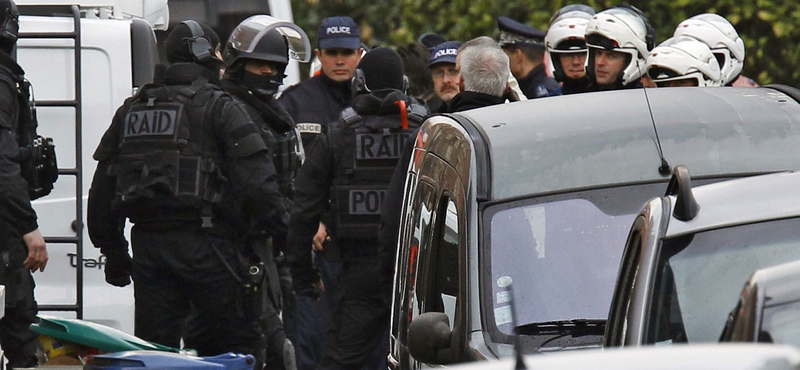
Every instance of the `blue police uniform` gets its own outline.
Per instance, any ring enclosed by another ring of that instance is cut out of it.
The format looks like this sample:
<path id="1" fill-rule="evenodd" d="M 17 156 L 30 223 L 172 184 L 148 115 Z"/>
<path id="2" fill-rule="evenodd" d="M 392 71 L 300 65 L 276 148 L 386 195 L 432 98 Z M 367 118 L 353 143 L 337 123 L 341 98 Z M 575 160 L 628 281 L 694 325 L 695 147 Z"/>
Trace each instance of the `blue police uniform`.
<path id="1" fill-rule="evenodd" d="M 335 303 L 333 298 L 336 294 L 342 263 L 323 253 L 314 252 L 313 265 L 320 273 L 327 293 L 319 300 L 297 294 L 293 313 L 290 306 L 283 312 L 286 334 L 294 344 L 298 369 L 316 368 L 324 353 L 327 331 Z M 305 152 L 310 155 L 316 151 L 313 147 L 317 137 L 326 132 L 329 123 L 337 121 L 342 110 L 351 106 L 353 97 L 349 81 L 338 82 L 329 78 L 324 72 L 285 90 L 278 101 L 292 118 L 301 134 Z M 360 28 L 350 17 L 327 17 L 321 24 L 318 31 L 319 41 L 319 49 L 361 49 Z M 311 243 L 306 246 L 311 250 Z M 330 223 L 323 219 L 323 223 Z"/>
<path id="2" fill-rule="evenodd" d="M 501 47 L 522 47 L 544 49 L 544 42 L 545 32 L 533 27 L 518 22 L 506 17 L 499 17 L 497 22 L 500 30 L 500 36 L 499 43 Z M 557 81 L 547 75 L 543 64 L 540 64 L 526 76 L 517 79 L 521 90 L 529 100 L 542 97 L 561 95 L 561 87 Z M 536 62 L 541 63 L 544 61 L 537 61 Z"/>

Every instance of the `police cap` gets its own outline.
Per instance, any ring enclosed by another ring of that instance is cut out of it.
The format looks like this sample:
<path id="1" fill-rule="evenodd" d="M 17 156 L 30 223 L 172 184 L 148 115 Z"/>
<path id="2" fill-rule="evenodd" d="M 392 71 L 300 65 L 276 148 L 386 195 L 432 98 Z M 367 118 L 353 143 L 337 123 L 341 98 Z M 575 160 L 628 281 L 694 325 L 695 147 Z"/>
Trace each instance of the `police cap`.
<path id="1" fill-rule="evenodd" d="M 450 63 L 455 64 L 458 51 L 462 44 L 458 41 L 447 41 L 438 45 L 431 49 L 429 68 L 436 64 L 441 63 Z"/>
<path id="2" fill-rule="evenodd" d="M 361 44 L 360 31 L 359 27 L 352 18 L 344 16 L 328 17 L 322 22 L 318 30 L 319 46 L 320 49 L 332 49 L 336 48 L 351 49 L 361 49 Z"/>
<path id="3" fill-rule="evenodd" d="M 509 46 L 522 46 L 544 48 L 544 40 L 546 33 L 534 27 L 523 24 L 506 17 L 500 16 L 497 21 L 500 32 L 499 43 L 500 47 Z"/>

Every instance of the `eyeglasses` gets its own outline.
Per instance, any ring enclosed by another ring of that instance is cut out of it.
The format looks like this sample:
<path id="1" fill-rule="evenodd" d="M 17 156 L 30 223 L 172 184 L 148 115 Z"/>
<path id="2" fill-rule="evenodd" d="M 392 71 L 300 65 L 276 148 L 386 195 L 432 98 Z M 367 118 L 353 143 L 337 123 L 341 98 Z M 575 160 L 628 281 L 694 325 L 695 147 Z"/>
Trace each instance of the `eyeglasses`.
<path id="1" fill-rule="evenodd" d="M 446 74 L 449 77 L 456 77 L 458 76 L 460 72 L 458 69 L 452 68 L 448 68 L 444 69 L 438 69 L 431 72 L 432 77 L 437 79 L 441 79 L 445 77 Z"/>

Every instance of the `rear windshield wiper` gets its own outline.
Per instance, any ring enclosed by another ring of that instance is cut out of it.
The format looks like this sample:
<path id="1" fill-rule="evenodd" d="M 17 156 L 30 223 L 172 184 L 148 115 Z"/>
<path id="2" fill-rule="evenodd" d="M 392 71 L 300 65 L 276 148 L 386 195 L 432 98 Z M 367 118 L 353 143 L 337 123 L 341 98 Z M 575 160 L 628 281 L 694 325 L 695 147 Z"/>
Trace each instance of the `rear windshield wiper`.
<path id="1" fill-rule="evenodd" d="M 515 327 L 515 333 L 521 335 L 537 335 L 560 334 L 565 334 L 574 336 L 595 335 L 604 335 L 605 328 L 607 319 L 573 319 L 571 320 L 561 320 L 531 323 Z"/>

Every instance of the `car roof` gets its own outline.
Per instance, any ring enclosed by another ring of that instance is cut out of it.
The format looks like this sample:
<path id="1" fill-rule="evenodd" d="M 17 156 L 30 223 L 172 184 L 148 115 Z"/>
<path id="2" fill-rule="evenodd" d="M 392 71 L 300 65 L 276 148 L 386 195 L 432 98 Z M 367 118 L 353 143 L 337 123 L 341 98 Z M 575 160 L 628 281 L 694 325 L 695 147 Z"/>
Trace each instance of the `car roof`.
<path id="1" fill-rule="evenodd" d="M 560 369 L 623 370 L 666 370 L 671 369 L 738 370 L 797 369 L 800 365 L 800 350 L 791 346 L 759 343 L 726 343 L 724 344 L 703 344 L 614 348 L 599 350 L 581 350 L 531 355 L 525 356 L 525 364 L 528 369 L 541 369 L 556 370 Z M 487 362 L 477 362 L 462 366 L 454 366 L 453 370 L 513 370 L 515 361 L 512 357 L 500 360 Z"/>
<path id="2" fill-rule="evenodd" d="M 784 93 L 770 88 L 666 88 L 638 89 L 578 94 L 504 104 L 457 113 L 470 121 L 477 127 L 484 145 L 490 148 L 488 152 L 490 167 L 477 173 L 491 173 L 491 199 L 500 199 L 572 189 L 588 188 L 641 182 L 666 181 L 670 176 L 659 173 L 660 161 L 656 136 L 650 114 L 651 109 L 665 158 L 672 167 L 681 164 L 689 165 L 695 177 L 724 177 L 731 174 L 761 173 L 800 168 L 800 158 L 795 151 L 800 145 L 800 104 Z"/>
<path id="3" fill-rule="evenodd" d="M 800 216 L 800 184 L 800 173 L 792 171 L 737 179 L 694 187 L 692 193 L 699 207 L 699 211 L 695 217 L 687 221 L 682 221 L 672 216 L 669 221 L 665 235 L 667 238 L 735 225 L 753 223 L 762 221 Z M 674 208 L 677 201 L 676 196 L 669 196 L 672 198 L 671 207 Z"/>

